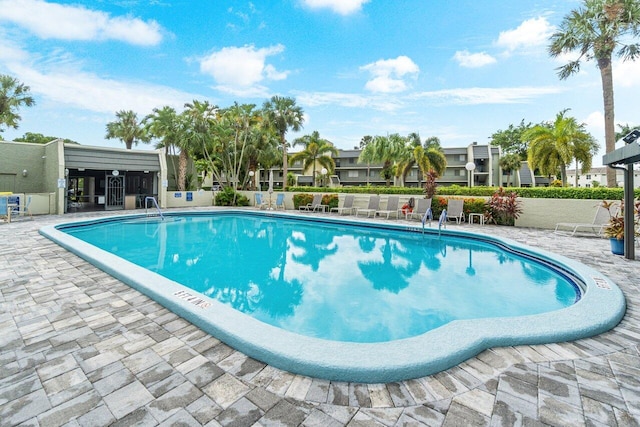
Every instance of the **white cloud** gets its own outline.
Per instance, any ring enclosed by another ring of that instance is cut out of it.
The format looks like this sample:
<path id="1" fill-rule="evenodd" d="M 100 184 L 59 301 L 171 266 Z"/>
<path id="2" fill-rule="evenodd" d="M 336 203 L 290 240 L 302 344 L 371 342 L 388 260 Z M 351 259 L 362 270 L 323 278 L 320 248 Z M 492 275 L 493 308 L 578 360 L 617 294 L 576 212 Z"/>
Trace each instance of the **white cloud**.
<path id="1" fill-rule="evenodd" d="M 618 60 L 613 63 L 613 72 L 614 86 L 615 88 L 619 87 L 623 88 L 636 87 L 640 87 L 640 62 L 636 61 L 624 61 Z"/>
<path id="2" fill-rule="evenodd" d="M 502 104 L 523 103 L 535 98 L 542 96 L 560 93 L 562 89 L 558 87 L 517 87 L 513 88 L 465 88 L 435 91 L 415 93 L 410 98 L 421 99 L 432 99 L 436 104 L 449 105 L 472 105 L 495 104 Z"/>
<path id="3" fill-rule="evenodd" d="M 454 56 L 454 58 L 462 67 L 473 68 L 477 68 L 492 64 L 496 62 L 496 59 L 490 55 L 484 52 L 477 53 L 473 53 L 473 54 L 466 50 L 462 51 L 457 51 Z"/>
<path id="4" fill-rule="evenodd" d="M 396 98 L 387 96 L 368 96 L 356 94 L 329 92 L 306 92 L 294 91 L 293 93 L 300 104 L 305 106 L 312 107 L 324 105 L 336 106 L 354 108 L 371 108 L 375 110 L 388 112 L 396 110 L 403 106 L 402 101 Z"/>
<path id="5" fill-rule="evenodd" d="M 415 78 L 419 72 L 419 68 L 408 56 L 400 56 L 394 59 L 380 60 L 360 67 L 361 70 L 367 71 L 371 74 L 372 78 L 366 83 L 365 88 L 370 91 L 376 93 L 393 93 L 403 91 L 407 89 L 407 85 L 403 77 Z"/>
<path id="6" fill-rule="evenodd" d="M 12 72 L 19 76 L 21 81 L 28 82 L 32 92 L 43 97 L 47 101 L 70 107 L 79 108 L 100 113 L 111 113 L 124 109 L 131 109 L 142 115 L 150 113 L 153 108 L 169 105 L 180 110 L 186 102 L 203 97 L 198 95 L 183 92 L 164 86 L 135 82 L 125 82 L 101 78 L 93 74 L 79 71 L 68 68 L 50 73 L 42 72 L 27 66 L 16 66 L 11 67 Z"/>
<path id="7" fill-rule="evenodd" d="M 85 40 L 118 40 L 137 45 L 155 45 L 161 42 L 162 38 L 160 25 L 155 21 L 144 21 L 140 19 L 131 17 L 112 17 L 107 13 L 99 11 L 90 10 L 81 6 L 73 6 L 50 3 L 40 0 L 0 0 L 0 21 L 11 22 L 25 28 L 42 39 Z"/>
<path id="8" fill-rule="evenodd" d="M 303 3 L 307 6 L 313 9 L 327 8 L 338 14 L 343 15 L 348 15 L 360 11 L 362 7 L 362 5 L 369 2 L 369 0 L 303 0 Z"/>
<path id="9" fill-rule="evenodd" d="M 520 49 L 526 49 L 531 47 L 535 47 L 547 44 L 554 28 L 544 17 L 528 19 L 515 29 L 501 32 L 496 43 L 498 46 L 506 48 L 509 53 Z"/>
<path id="10" fill-rule="evenodd" d="M 200 71 L 213 77 L 218 84 L 217 89 L 240 96 L 262 96 L 267 90 L 258 84 L 266 79 L 271 80 L 284 80 L 288 75 L 288 71 L 278 72 L 273 65 L 265 63 L 268 56 L 274 55 L 284 51 L 284 46 L 280 45 L 257 49 L 252 45 L 240 47 L 226 47 L 210 54 L 200 60 Z"/>

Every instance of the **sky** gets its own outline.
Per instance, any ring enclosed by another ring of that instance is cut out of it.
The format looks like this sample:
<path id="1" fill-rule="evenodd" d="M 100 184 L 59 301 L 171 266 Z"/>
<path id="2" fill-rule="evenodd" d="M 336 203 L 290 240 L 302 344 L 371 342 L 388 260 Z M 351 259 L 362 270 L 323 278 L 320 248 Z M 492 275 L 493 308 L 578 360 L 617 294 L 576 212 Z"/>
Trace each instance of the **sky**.
<path id="1" fill-rule="evenodd" d="M 599 70 L 593 62 L 584 63 L 579 73 L 566 80 L 559 80 L 556 69 L 572 58 L 551 58 L 547 52 L 549 38 L 568 12 L 582 5 L 578 0 L 535 0 L 531 1 L 327 0 L 237 1 L 209 0 L 79 0 L 72 1 L 0 0 L 0 74 L 9 74 L 30 87 L 36 106 L 19 109 L 22 119 L 17 130 L 7 129 L 0 135 L 8 141 L 30 132 L 71 139 L 85 145 L 125 148 L 121 141 L 105 139 L 105 127 L 120 110 L 134 110 L 140 118 L 168 104 L 181 112 L 185 103 L 204 99 L 222 108 L 238 103 L 261 105 L 273 95 L 293 97 L 304 112 L 303 131 L 287 134 L 288 141 L 315 131 L 341 149 L 356 147 L 363 136 L 418 132 L 422 138 L 437 136 L 445 148 L 488 143 L 492 134 L 513 124 L 550 121 L 565 108 L 604 146 L 603 102 Z M 638 125 L 637 98 L 640 88 L 640 63 L 614 61 L 616 123 Z M 154 149 L 153 144 L 140 144 L 135 148 Z M 593 161 L 599 166 L 603 148 Z"/>

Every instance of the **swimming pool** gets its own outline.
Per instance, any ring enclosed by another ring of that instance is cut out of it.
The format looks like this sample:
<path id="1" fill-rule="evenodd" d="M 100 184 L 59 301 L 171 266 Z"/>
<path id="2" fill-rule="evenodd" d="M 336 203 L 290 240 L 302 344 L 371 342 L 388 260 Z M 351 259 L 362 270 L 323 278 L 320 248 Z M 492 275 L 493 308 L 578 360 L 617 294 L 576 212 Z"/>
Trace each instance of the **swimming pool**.
<path id="1" fill-rule="evenodd" d="M 281 214 L 267 214 L 243 211 L 171 215 L 165 223 L 134 216 L 107 218 L 44 228 L 40 232 L 155 299 L 238 350 L 278 367 L 296 373 L 342 381 L 385 382 L 427 375 L 448 368 L 492 346 L 569 340 L 598 333 L 615 326 L 624 313 L 624 299 L 619 289 L 600 274 L 570 260 L 497 239 L 445 230 L 441 237 L 429 230 L 423 235 L 418 227 Z M 480 292 L 488 288 L 508 293 L 504 301 Z M 481 301 L 479 313 L 466 301 Z M 525 287 L 513 287 L 513 283 L 531 282 Z M 187 237 L 179 244 L 176 236 L 181 234 Z M 376 298 L 367 294 L 373 288 Z M 461 309 L 454 315 L 449 309 Z"/>

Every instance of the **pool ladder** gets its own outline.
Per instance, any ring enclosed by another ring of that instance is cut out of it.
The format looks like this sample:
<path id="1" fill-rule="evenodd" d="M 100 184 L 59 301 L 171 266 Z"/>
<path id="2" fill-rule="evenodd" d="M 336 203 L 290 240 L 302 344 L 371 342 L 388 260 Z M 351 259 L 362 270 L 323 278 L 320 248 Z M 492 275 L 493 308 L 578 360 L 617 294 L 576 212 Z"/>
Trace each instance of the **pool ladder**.
<path id="1" fill-rule="evenodd" d="M 157 201 L 155 197 L 150 196 L 146 196 L 148 197 L 145 197 L 145 213 L 147 217 L 154 216 L 159 216 L 164 221 L 164 217 L 160 209 Z M 152 200 L 152 209 L 154 206 L 157 212 L 157 213 L 154 212 L 150 213 L 148 212 L 149 206 L 148 202 Z"/>

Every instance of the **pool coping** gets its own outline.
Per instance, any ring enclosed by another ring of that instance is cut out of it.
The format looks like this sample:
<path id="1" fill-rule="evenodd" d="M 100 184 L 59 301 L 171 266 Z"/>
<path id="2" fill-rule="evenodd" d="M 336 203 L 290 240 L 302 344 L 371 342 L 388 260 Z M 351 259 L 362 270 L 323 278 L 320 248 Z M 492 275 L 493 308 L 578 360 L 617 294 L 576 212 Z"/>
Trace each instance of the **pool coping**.
<path id="1" fill-rule="evenodd" d="M 613 282 L 596 270 L 558 254 L 532 248 L 511 240 L 461 231 L 441 230 L 442 235 L 472 237 L 502 245 L 553 264 L 561 263 L 572 274 L 580 278 L 584 285 L 582 298 L 573 306 L 552 312 L 530 316 L 455 321 L 420 336 L 384 343 L 349 343 L 323 340 L 300 335 L 266 324 L 208 297 L 73 237 L 56 229 L 73 224 L 101 222 L 117 219 L 140 218 L 145 214 L 134 214 L 68 222 L 41 228 L 40 233 L 104 271 L 128 284 L 232 347 L 248 355 L 278 368 L 299 374 L 331 380 L 370 383 L 385 383 L 426 376 L 452 367 L 491 347 L 569 341 L 599 334 L 616 326 L 625 314 L 626 304 L 623 294 Z M 249 215 L 272 216 L 329 223 L 350 224 L 380 229 L 423 232 L 421 225 L 391 224 L 347 218 L 302 216 L 298 214 L 250 211 L 229 209 L 224 211 L 174 211 L 169 215 Z M 425 228 L 424 233 L 437 233 L 437 230 Z"/>

